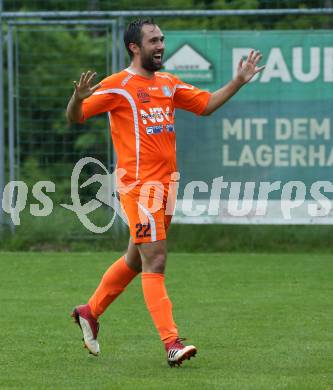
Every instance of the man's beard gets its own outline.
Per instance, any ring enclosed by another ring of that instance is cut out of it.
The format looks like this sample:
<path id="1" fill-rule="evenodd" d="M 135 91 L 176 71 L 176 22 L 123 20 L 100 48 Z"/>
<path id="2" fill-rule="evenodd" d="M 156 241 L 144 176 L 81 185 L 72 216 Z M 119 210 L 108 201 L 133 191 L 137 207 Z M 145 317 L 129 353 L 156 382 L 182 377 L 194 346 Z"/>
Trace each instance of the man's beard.
<path id="1" fill-rule="evenodd" d="M 161 58 L 161 62 L 155 62 L 153 55 L 156 54 L 155 52 L 154 54 L 146 55 L 144 54 L 141 58 L 141 66 L 146 70 L 150 72 L 154 72 L 160 70 L 162 67 L 163 66 L 162 61 L 162 56 Z"/>

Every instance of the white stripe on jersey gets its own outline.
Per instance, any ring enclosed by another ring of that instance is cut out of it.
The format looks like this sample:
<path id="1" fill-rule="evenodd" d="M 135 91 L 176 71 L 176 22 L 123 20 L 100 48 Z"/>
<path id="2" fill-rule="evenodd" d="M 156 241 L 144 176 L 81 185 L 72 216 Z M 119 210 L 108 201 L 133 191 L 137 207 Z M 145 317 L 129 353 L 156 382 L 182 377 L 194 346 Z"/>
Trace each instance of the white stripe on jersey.
<path id="1" fill-rule="evenodd" d="M 195 87 L 191 86 L 189 86 L 181 84 L 178 84 L 174 86 L 173 90 L 173 94 L 175 93 L 176 89 L 187 89 L 191 90 Z"/>
<path id="2" fill-rule="evenodd" d="M 114 89 L 108 89 L 100 91 L 95 92 L 93 95 L 99 95 L 112 93 L 121 95 L 125 97 L 128 101 L 129 102 L 132 109 L 134 122 L 134 126 L 136 145 L 136 180 L 138 180 L 139 173 L 139 169 L 140 147 L 140 141 L 139 124 L 137 108 L 135 104 L 135 102 L 133 98 L 129 92 L 123 89 L 116 88 Z"/>

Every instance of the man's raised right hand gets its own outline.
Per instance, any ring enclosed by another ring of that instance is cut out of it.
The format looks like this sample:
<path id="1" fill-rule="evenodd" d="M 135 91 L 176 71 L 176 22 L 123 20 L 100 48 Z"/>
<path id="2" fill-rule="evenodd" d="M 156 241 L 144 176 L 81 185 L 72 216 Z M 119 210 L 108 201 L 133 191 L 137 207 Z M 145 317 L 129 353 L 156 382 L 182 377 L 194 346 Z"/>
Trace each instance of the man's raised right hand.
<path id="1" fill-rule="evenodd" d="M 75 80 L 74 83 L 75 88 L 75 92 L 74 94 L 77 99 L 82 101 L 92 95 L 101 85 L 97 84 L 93 86 L 91 86 L 92 79 L 96 76 L 96 72 L 91 72 L 89 69 L 86 73 L 82 73 L 78 84 Z"/>

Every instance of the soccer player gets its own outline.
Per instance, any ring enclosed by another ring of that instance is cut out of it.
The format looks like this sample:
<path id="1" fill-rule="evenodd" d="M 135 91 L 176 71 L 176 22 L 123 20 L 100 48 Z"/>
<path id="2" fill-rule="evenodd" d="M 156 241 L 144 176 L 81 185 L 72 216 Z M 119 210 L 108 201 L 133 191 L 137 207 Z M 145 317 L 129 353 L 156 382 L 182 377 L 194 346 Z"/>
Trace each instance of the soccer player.
<path id="1" fill-rule="evenodd" d="M 261 58 L 260 52 L 252 50 L 246 60 L 240 59 L 236 77 L 223 87 L 213 93 L 201 90 L 183 82 L 171 74 L 159 71 L 162 67 L 165 47 L 164 36 L 160 28 L 150 19 L 138 19 L 129 24 L 124 35 L 124 42 L 131 60 L 130 67 L 106 78 L 96 85 L 91 85 L 95 74 L 90 71 L 82 73 L 67 107 L 67 117 L 70 122 L 81 123 L 90 117 L 104 112 L 109 114 L 112 138 L 118 159 L 117 166 L 124 169 L 126 173 L 117 189 L 120 195 L 120 202 L 128 220 L 130 236 L 127 252 L 112 264 L 103 276 L 99 285 L 86 304 L 77 306 L 72 314 L 82 331 L 85 345 L 93 355 L 98 355 L 100 348 L 97 339 L 99 328 L 98 320 L 107 308 L 136 276 L 141 273 L 142 286 L 145 302 L 154 324 L 165 347 L 169 366 L 179 365 L 185 360 L 195 356 L 197 349 L 192 345 L 184 345 L 172 315 L 172 304 L 166 291 L 164 274 L 167 255 L 166 236 L 171 220 L 171 215 L 167 215 L 166 208 L 172 174 L 177 171 L 175 144 L 174 113 L 176 108 L 187 110 L 199 115 L 209 115 L 221 106 L 257 73 L 264 68 L 257 66 Z M 157 182 L 162 184 L 161 190 L 154 193 L 142 191 L 147 182 Z M 158 198 L 161 206 L 153 212 L 147 206 L 152 197 Z"/>

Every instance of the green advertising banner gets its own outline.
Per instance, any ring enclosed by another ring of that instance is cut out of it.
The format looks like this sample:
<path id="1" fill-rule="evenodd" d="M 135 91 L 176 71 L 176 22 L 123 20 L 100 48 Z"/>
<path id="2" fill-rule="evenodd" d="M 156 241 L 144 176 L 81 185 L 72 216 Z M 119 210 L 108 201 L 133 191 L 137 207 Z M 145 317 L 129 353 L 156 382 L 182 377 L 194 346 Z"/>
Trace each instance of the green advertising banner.
<path id="1" fill-rule="evenodd" d="M 197 118 L 192 114 L 179 111 L 176 116 L 177 148 L 179 167 L 181 174 L 181 191 L 185 191 L 187 183 L 194 180 L 210 183 L 222 175 L 225 182 L 255 182 L 254 196 L 258 198 L 262 182 L 281 182 L 280 189 L 271 192 L 268 200 L 277 201 L 284 195 L 283 186 L 293 182 L 301 182 L 305 189 L 305 202 L 313 201 L 313 184 L 319 181 L 326 182 L 320 190 L 321 196 L 333 200 L 332 168 L 333 160 L 332 126 L 333 120 L 333 31 L 259 31 L 208 32 L 166 32 L 166 43 L 165 70 L 179 76 L 182 80 L 211 91 L 218 89 L 234 77 L 240 58 L 246 56 L 251 48 L 258 49 L 263 53 L 262 63 L 266 65 L 264 71 L 242 89 L 223 107 L 209 117 Z M 305 222 L 333 223 L 333 214 L 329 211 L 325 218 L 315 219 L 308 217 L 302 211 L 297 223 Z M 206 199 L 208 193 L 197 191 L 197 198 Z M 229 197 L 231 184 L 228 191 L 222 191 L 221 199 Z M 270 222 L 284 223 L 280 217 L 273 217 Z M 241 186 L 239 196 L 246 196 L 246 190 Z M 292 197 L 297 199 L 298 193 L 294 187 Z M 255 219 L 257 223 L 267 221 Z M 231 222 L 225 217 L 224 222 Z"/>
<path id="2" fill-rule="evenodd" d="M 236 100 L 255 101 L 261 101 L 285 99 L 290 100 L 320 100 L 333 98 L 333 33 L 329 31 L 299 31 L 265 31 L 199 32 L 195 31 L 169 32 L 166 35 L 167 50 L 165 64 L 165 70 L 178 75 L 182 79 L 190 83 L 195 82 L 203 88 L 214 90 L 220 87 L 231 79 L 235 75 L 238 63 L 241 57 L 245 57 L 252 48 L 260 50 L 264 56 L 262 61 L 266 66 L 265 70 L 252 81 L 251 91 L 242 91 L 236 96 Z"/>

